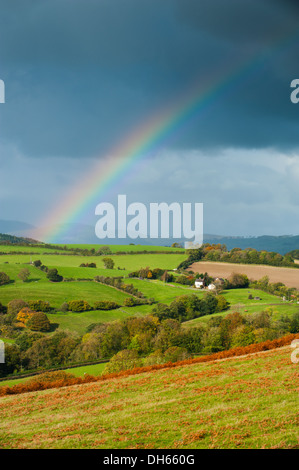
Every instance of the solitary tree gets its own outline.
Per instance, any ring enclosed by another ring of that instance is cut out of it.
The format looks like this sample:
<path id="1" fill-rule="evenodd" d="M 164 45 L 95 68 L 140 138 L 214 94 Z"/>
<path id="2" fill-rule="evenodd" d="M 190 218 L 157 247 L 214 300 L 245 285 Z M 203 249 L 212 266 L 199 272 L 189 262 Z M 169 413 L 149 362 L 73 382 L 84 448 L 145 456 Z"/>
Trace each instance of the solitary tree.
<path id="1" fill-rule="evenodd" d="M 34 262 L 33 260 L 33 265 L 36 267 L 40 267 L 42 264 L 41 260 L 35 260 Z"/>
<path id="2" fill-rule="evenodd" d="M 104 257 L 106 258 L 103 258 L 104 265 L 106 269 L 113 269 L 114 267 L 114 262 L 112 258 Z"/>
<path id="3" fill-rule="evenodd" d="M 49 269 L 47 274 L 47 278 L 52 282 L 60 282 L 64 279 L 63 278 L 62 276 L 58 274 L 58 272 L 56 268 L 52 268 L 54 269 Z"/>
<path id="4" fill-rule="evenodd" d="M 6 273 L 2 272 L 0 272 L 0 285 L 8 284 L 10 282 L 10 278 L 9 277 Z"/>
<path id="5" fill-rule="evenodd" d="M 30 275 L 30 272 L 28 268 L 23 268 L 18 274 L 18 278 L 24 282 L 26 282 L 28 279 Z"/>
<path id="6" fill-rule="evenodd" d="M 26 323 L 26 327 L 33 331 L 40 331 L 45 332 L 50 330 L 50 322 L 47 316 L 44 312 L 33 312 L 31 316 Z"/>

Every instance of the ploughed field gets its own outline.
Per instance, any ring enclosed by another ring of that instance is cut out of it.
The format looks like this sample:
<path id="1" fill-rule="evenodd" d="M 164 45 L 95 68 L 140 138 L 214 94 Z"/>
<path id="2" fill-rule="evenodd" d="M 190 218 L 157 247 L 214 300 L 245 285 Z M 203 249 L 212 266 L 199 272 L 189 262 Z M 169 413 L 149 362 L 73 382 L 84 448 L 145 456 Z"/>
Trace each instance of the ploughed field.
<path id="1" fill-rule="evenodd" d="M 233 272 L 247 275 L 249 279 L 258 280 L 267 275 L 270 283 L 282 282 L 284 284 L 288 287 L 294 287 L 299 289 L 299 269 L 291 268 L 260 265 L 241 264 L 218 262 L 209 262 L 202 261 L 191 264 L 190 269 L 195 272 L 202 273 L 206 272 L 213 277 L 217 277 L 228 278 Z"/>
<path id="2" fill-rule="evenodd" d="M 298 387 L 299 383 L 298 364 L 293 364 L 290 357 L 291 349 L 287 346 L 280 349 L 204 363 L 196 363 L 155 370 L 134 375 L 111 378 L 103 381 L 2 397 L 0 401 L 0 447 L 13 449 L 40 448 L 101 448 L 105 449 L 164 448 L 172 449 L 229 448 L 298 448 Z"/>

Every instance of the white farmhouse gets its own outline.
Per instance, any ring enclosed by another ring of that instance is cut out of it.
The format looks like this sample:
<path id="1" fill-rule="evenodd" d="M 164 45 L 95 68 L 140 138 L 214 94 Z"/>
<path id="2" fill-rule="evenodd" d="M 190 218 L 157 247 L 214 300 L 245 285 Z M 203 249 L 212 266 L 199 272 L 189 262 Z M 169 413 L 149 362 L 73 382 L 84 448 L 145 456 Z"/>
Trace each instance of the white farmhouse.
<path id="1" fill-rule="evenodd" d="M 208 289 L 211 290 L 215 290 L 216 289 L 216 285 L 212 283 L 208 285 Z"/>
<path id="2" fill-rule="evenodd" d="M 199 279 L 196 279 L 195 282 L 195 287 L 198 288 L 202 289 L 204 286 L 204 281 Z"/>

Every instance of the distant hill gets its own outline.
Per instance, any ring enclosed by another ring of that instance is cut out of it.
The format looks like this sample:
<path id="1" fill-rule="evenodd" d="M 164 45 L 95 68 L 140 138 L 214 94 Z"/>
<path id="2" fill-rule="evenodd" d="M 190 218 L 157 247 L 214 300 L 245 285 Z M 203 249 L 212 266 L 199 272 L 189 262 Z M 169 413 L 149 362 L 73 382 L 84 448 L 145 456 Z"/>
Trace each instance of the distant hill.
<path id="1" fill-rule="evenodd" d="M 238 247 L 242 249 L 249 248 L 253 248 L 259 251 L 264 250 L 271 252 L 271 251 L 279 253 L 282 255 L 294 250 L 299 249 L 299 235 L 295 236 L 288 235 L 276 236 L 271 236 L 247 237 L 235 237 L 223 236 L 223 237 L 211 235 L 210 236 L 204 235 L 204 243 L 218 243 L 225 244 L 228 250 Z"/>
<path id="2" fill-rule="evenodd" d="M 0 233 L 13 235 L 17 236 L 24 237 L 26 236 L 26 232 L 34 229 L 34 225 L 24 222 L 12 220 L 0 220 Z"/>
<path id="3" fill-rule="evenodd" d="M 18 237 L 13 235 L 5 234 L 0 233 L 0 243 L 19 244 L 36 244 L 40 242 L 37 242 L 37 241 L 30 238 Z"/>
<path id="4" fill-rule="evenodd" d="M 169 246 L 175 242 L 182 243 L 184 246 L 184 241 L 180 239 L 152 239 L 148 238 L 135 240 L 129 237 L 121 239 L 105 239 L 101 240 L 96 237 L 94 226 L 84 224 L 74 223 L 59 227 L 50 227 L 45 231 L 59 233 L 52 243 L 69 244 L 121 244 L 137 243 L 141 245 Z M 299 249 L 299 235 L 289 235 L 275 236 L 267 235 L 255 237 L 225 236 L 214 234 L 204 234 L 204 243 L 226 244 L 228 250 L 237 247 L 242 249 L 249 248 L 254 248 L 258 250 L 274 251 L 283 255 L 291 251 Z M 35 227 L 33 225 L 18 221 L 14 221 L 0 220 L 0 233 L 22 238 L 28 241 Z M 43 243 L 47 240 L 41 240 Z"/>

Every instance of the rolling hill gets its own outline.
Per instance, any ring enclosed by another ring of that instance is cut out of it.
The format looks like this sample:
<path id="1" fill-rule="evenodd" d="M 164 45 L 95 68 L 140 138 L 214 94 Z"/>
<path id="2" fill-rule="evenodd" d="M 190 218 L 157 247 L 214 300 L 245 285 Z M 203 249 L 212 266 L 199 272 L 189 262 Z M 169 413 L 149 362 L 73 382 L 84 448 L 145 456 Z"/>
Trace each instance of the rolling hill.
<path id="1" fill-rule="evenodd" d="M 20 449 L 139 449 L 227 449 L 298 448 L 298 364 L 291 363 L 290 348 L 286 347 L 243 356 L 203 363 L 179 364 L 136 374 L 111 377 L 97 382 L 3 397 L 0 401 L 0 436 L 1 448 Z"/>

